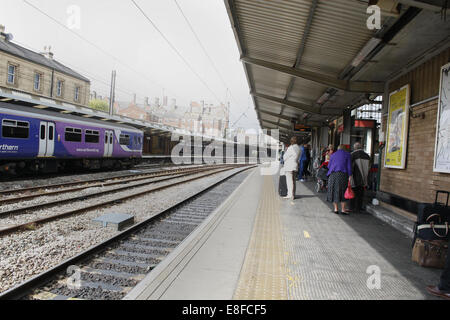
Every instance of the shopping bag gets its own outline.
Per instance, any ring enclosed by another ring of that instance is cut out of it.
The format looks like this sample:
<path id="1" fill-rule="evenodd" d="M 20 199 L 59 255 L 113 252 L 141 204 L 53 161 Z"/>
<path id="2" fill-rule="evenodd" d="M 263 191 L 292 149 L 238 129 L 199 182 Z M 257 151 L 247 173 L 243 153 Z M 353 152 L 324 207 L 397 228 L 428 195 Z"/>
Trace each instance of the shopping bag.
<path id="1" fill-rule="evenodd" d="M 350 200 L 350 199 L 354 199 L 355 197 L 355 195 L 353 191 L 351 186 L 351 182 L 349 181 L 348 183 L 348 187 L 346 191 L 344 197 L 345 195 L 345 199 Z"/>

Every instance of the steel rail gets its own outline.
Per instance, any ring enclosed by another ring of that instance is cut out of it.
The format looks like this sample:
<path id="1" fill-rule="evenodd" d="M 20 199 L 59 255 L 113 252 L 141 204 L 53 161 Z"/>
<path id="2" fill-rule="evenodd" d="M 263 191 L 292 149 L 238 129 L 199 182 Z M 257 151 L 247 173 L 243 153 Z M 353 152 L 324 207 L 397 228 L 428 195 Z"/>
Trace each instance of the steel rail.
<path id="1" fill-rule="evenodd" d="M 91 185 L 85 185 L 73 188 L 59 190 L 47 192 L 37 193 L 29 195 L 3 199 L 0 199 L 0 206 L 7 204 L 15 203 L 40 197 L 56 195 L 66 193 L 74 192 L 82 190 L 89 188 L 97 187 L 101 187 L 114 185 L 131 182 L 160 177 L 165 176 L 177 175 L 181 173 L 188 172 L 199 169 L 199 167 L 191 167 L 191 168 L 168 170 L 157 172 L 148 173 L 144 173 L 136 175 L 121 177 L 115 177 L 107 180 L 99 179 L 99 181 L 118 180 L 120 181 L 104 182 L 103 183 L 99 182 Z M 213 167 L 219 168 L 222 166 L 206 166 L 200 168 L 204 168 Z M 139 178 L 132 178 L 137 177 Z"/>
<path id="2" fill-rule="evenodd" d="M 57 184 L 51 184 L 45 185 L 26 188 L 17 189 L 1 190 L 0 195 L 14 194 L 16 193 L 27 192 L 41 189 L 56 188 L 82 184 L 83 183 L 93 183 L 117 179 L 137 177 L 138 176 L 162 173 L 166 173 L 176 171 L 188 170 L 196 167 L 191 167 L 189 168 L 184 168 L 165 170 L 160 171 L 143 173 L 135 174 L 129 174 L 120 176 L 105 178 L 90 179 L 86 180 L 70 182 L 63 183 Z"/>

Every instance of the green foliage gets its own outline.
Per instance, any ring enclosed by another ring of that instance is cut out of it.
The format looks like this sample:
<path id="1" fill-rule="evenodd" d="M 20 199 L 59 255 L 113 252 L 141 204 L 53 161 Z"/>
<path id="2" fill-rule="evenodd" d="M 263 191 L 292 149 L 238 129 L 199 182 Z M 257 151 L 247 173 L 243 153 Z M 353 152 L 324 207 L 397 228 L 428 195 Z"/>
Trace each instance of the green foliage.
<path id="1" fill-rule="evenodd" d="M 92 109 L 101 111 L 106 112 L 110 111 L 109 110 L 109 104 L 105 101 L 97 99 L 94 99 L 90 101 L 88 106 Z"/>

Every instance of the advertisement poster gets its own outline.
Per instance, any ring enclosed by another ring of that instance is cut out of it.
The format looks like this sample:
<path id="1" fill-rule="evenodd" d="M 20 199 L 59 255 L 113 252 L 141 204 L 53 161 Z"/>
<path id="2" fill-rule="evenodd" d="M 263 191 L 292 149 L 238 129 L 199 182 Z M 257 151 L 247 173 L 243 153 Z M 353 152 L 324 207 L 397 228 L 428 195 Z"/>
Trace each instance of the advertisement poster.
<path id="1" fill-rule="evenodd" d="M 410 92 L 410 86 L 409 84 L 390 94 L 389 101 L 389 114 L 388 114 L 386 151 L 385 160 L 385 167 L 390 168 L 405 169 L 406 163 L 406 158 L 407 140 L 409 116 Z"/>
<path id="2" fill-rule="evenodd" d="M 450 79 L 449 75 L 450 67 L 450 63 L 442 66 L 441 73 L 440 88 L 437 121 L 436 141 L 434 163 L 434 172 L 450 173 Z"/>

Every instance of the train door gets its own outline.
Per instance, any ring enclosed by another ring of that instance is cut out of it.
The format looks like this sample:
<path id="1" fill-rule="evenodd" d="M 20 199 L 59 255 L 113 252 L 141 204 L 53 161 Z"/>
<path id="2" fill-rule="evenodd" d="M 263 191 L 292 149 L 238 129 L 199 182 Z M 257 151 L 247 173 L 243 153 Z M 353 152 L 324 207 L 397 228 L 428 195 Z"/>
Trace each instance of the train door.
<path id="1" fill-rule="evenodd" d="M 55 124 L 50 122 L 42 122 L 44 121 L 40 122 L 39 139 L 39 151 L 38 156 L 41 157 L 50 157 L 54 155 L 55 141 Z"/>
<path id="2" fill-rule="evenodd" d="M 111 157 L 113 152 L 114 140 L 114 135 L 113 131 L 110 131 L 106 130 L 105 132 L 104 143 L 105 141 L 104 153 L 104 157 Z"/>

